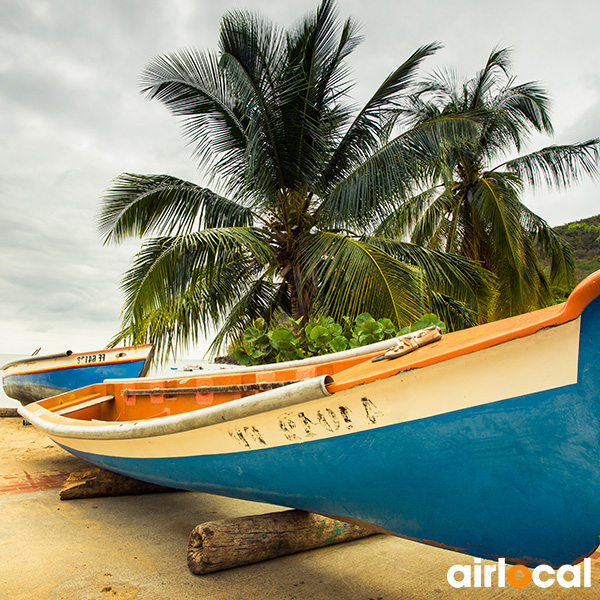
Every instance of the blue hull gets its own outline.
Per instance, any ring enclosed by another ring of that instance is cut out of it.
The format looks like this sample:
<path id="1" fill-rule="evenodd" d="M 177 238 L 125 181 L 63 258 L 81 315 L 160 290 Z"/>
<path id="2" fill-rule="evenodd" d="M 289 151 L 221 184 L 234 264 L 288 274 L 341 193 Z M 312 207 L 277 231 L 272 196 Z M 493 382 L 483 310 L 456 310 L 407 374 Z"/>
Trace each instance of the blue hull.
<path id="1" fill-rule="evenodd" d="M 593 302 L 582 314 L 577 384 L 412 421 L 331 438 L 259 450 L 226 454 L 148 459 L 101 456 L 68 450 L 103 467 L 160 484 L 288 506 L 372 524 L 399 535 L 491 559 L 502 557 L 533 565 L 546 563 L 556 566 L 581 560 L 583 548 L 591 551 L 597 546 L 600 527 L 600 388 L 597 375 L 600 364 L 600 343 L 594 332 L 600 331 L 600 301 Z"/>
<path id="2" fill-rule="evenodd" d="M 504 402 L 501 411 L 491 406 L 316 442 L 235 454 L 159 459 L 130 459 L 78 453 L 85 459 L 110 469 L 157 483 L 297 508 L 361 521 L 416 540 L 427 541 L 478 556 L 526 559 L 529 564 L 551 563 L 556 566 L 578 560 L 581 547 L 595 548 L 600 524 L 600 482 L 597 433 L 600 416 L 598 408 L 582 411 L 567 387 L 558 399 L 546 393 Z M 494 538 L 479 537 L 477 531 L 494 531 Z M 560 553 L 555 552 L 559 539 Z M 511 540 L 520 540 L 516 547 Z"/>

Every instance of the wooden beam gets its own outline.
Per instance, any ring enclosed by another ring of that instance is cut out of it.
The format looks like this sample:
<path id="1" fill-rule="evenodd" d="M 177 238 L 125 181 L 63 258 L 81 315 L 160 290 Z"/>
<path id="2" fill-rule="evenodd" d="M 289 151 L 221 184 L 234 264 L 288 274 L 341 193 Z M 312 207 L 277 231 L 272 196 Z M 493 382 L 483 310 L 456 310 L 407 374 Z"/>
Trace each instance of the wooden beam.
<path id="1" fill-rule="evenodd" d="M 207 522 L 197 526 L 191 533 L 188 545 L 188 567 L 196 576 L 230 568 L 254 563 L 282 556 L 375 535 L 376 531 L 315 514 L 297 510 L 286 511 Z"/>
<path id="2" fill-rule="evenodd" d="M 59 493 L 60 500 L 67 500 L 96 497 L 127 495 L 135 495 L 151 493 L 161 493 L 181 491 L 176 489 L 141 481 L 97 467 L 93 467 L 84 471 L 71 473 Z"/>
<path id="3" fill-rule="evenodd" d="M 55 413 L 66 408 L 73 406 L 85 401 L 95 399 L 99 397 L 98 392 L 92 392 L 92 393 L 82 396 L 75 397 L 70 399 L 55 406 L 50 407 L 48 410 Z"/>
<path id="4" fill-rule="evenodd" d="M 128 396 L 159 395 L 176 395 L 206 393 L 227 393 L 236 392 L 263 391 L 280 388 L 298 382 L 296 381 L 283 381 L 279 382 L 268 382 L 211 386 L 191 387 L 169 388 L 137 389 L 124 389 L 122 393 Z"/>
<path id="5" fill-rule="evenodd" d="M 51 410 L 55 414 L 61 416 L 82 410 L 103 403 L 116 399 L 114 395 L 106 395 L 75 404 L 59 410 Z"/>
<path id="6" fill-rule="evenodd" d="M 19 412 L 18 414 L 17 408 L 9 407 L 0 407 L 0 418 L 7 417 L 20 417 Z"/>

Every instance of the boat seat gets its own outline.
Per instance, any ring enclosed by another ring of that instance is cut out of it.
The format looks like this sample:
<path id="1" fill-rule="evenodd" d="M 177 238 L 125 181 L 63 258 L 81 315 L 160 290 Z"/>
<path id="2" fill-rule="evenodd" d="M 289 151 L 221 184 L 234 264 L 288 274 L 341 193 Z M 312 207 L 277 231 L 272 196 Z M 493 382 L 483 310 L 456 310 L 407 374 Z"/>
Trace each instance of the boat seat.
<path id="1" fill-rule="evenodd" d="M 62 416 L 81 410 L 95 406 L 115 399 L 115 395 L 106 395 L 72 405 L 57 411 L 51 411 L 57 415 Z"/>

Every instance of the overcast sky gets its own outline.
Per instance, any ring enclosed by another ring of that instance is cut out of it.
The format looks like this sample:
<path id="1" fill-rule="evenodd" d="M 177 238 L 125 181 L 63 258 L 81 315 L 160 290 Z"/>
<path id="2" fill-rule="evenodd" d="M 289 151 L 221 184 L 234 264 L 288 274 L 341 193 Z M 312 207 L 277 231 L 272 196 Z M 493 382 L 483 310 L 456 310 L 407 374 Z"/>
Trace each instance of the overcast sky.
<path id="1" fill-rule="evenodd" d="M 201 174 L 197 172 L 177 122 L 162 104 L 141 97 L 138 82 L 140 72 L 153 57 L 184 47 L 216 48 L 220 16 L 232 7 L 255 10 L 286 27 L 317 6 L 317 0 L 103 0 L 0 0 L 0 226 L 0 353 L 29 354 L 41 345 L 44 353 L 65 350 L 81 351 L 102 348 L 118 329 L 122 300 L 118 283 L 140 243 L 104 247 L 94 229 L 99 197 L 120 172 L 166 173 L 204 184 Z M 553 98 L 554 139 L 535 139 L 530 150 L 554 143 L 570 143 L 600 136 L 600 46 L 598 42 L 599 4 L 591 0 L 506 0 L 492 3 L 486 0 L 422 0 L 416 3 L 399 0 L 338 0 L 340 16 L 354 16 L 362 25 L 364 41 L 351 57 L 357 102 L 365 101 L 386 76 L 422 44 L 438 40 L 445 48 L 425 63 L 423 73 L 448 65 L 467 77 L 482 67 L 493 46 L 508 46 L 514 49 L 514 71 L 519 82 L 540 80 Z M 600 213 L 599 184 L 587 183 L 566 193 L 539 193 L 525 200 L 530 207 L 554 226 Z M 201 358 L 202 346 L 188 353 Z"/>

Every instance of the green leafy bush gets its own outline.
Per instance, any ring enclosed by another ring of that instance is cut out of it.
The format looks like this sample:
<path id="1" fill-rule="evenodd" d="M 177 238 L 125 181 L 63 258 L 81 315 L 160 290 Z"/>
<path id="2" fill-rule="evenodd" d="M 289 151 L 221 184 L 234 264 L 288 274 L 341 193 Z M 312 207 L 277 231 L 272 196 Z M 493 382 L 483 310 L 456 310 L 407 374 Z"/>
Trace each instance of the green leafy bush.
<path id="1" fill-rule="evenodd" d="M 356 348 L 388 339 L 434 325 L 438 326 L 445 332 L 445 326 L 435 314 L 424 314 L 418 321 L 399 330 L 390 319 L 384 318 L 376 320 L 368 313 L 362 313 L 354 320 L 344 316 L 342 323 L 336 323 L 331 317 L 322 317 L 301 327 L 301 321 L 291 320 L 274 329 L 268 330 L 264 318 L 257 319 L 244 331 L 243 342 L 233 347 L 235 358 L 239 364 L 250 366 L 295 360 Z"/>

